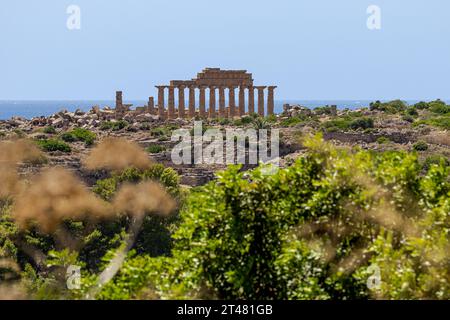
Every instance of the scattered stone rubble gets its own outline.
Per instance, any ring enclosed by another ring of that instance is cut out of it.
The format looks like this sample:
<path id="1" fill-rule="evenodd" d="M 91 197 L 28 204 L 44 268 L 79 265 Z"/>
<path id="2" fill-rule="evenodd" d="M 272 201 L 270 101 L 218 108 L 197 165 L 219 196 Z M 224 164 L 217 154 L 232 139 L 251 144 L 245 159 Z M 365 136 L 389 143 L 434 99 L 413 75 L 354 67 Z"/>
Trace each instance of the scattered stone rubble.
<path id="1" fill-rule="evenodd" d="M 177 118 L 168 120 L 159 116 L 155 109 L 153 98 L 149 98 L 148 105 L 131 110 L 131 106 L 122 104 L 120 93 L 118 99 L 116 108 L 93 106 L 88 112 L 78 109 L 73 112 L 62 110 L 47 117 L 43 116 L 30 119 L 26 119 L 22 117 L 13 117 L 8 120 L 0 120 L 0 134 L 21 132 L 30 138 L 44 138 L 48 136 L 41 129 L 52 125 L 59 134 L 76 127 L 88 129 L 96 133 L 99 140 L 110 135 L 123 137 L 140 144 L 143 148 L 156 144 L 161 145 L 165 151 L 150 155 L 155 161 L 174 168 L 181 176 L 182 184 L 193 186 L 201 185 L 213 179 L 216 171 L 226 167 L 206 165 L 200 166 L 186 165 L 174 166 L 169 155 L 174 143 L 170 141 L 161 140 L 150 135 L 150 129 L 170 124 L 187 128 L 192 127 L 192 119 Z M 324 132 L 324 139 L 333 141 L 338 145 L 352 146 L 357 145 L 365 149 L 386 150 L 390 148 L 410 150 L 413 143 L 420 139 L 432 141 L 437 133 L 429 128 L 413 128 L 400 117 L 392 116 L 386 118 L 375 117 L 377 127 L 369 132 L 358 131 L 348 132 Z M 315 129 L 306 124 L 305 126 L 281 128 L 281 140 L 280 153 L 282 166 L 287 165 L 304 152 L 298 135 L 313 133 Z M 49 154 L 49 165 L 60 165 L 77 171 L 87 184 L 91 185 L 98 178 L 83 169 L 80 163 L 82 158 L 90 151 L 82 142 L 73 142 L 72 146 L 73 152 L 69 154 L 54 152 Z M 286 104 L 281 114 L 277 116 L 280 120 L 301 115 L 309 117 L 315 115 L 321 122 L 335 115 L 342 115 L 349 111 L 339 110 L 334 106 L 330 106 L 325 115 L 317 110 L 312 110 L 303 106 Z M 101 130 L 102 122 L 116 122 L 126 120 L 129 125 L 124 129 L 116 131 Z M 440 154 L 450 154 L 450 147 L 447 143 L 448 139 L 441 139 L 439 143 L 434 143 L 432 149 L 440 148 Z M 361 115 L 369 116 L 374 115 L 373 111 L 363 109 L 350 112 L 361 112 Z M 393 144 L 381 144 L 377 143 L 380 137 L 387 138 Z M 154 113 L 148 112 L 151 107 Z M 31 172 L 33 168 L 25 169 Z"/>

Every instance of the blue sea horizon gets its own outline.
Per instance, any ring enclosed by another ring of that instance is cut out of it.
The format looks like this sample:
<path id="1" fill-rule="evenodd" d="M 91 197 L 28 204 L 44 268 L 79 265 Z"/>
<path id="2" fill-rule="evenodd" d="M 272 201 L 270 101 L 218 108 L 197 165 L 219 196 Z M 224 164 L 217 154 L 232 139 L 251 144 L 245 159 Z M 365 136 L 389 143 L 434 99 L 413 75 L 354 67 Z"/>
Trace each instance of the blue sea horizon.
<path id="1" fill-rule="evenodd" d="M 78 109 L 85 111 L 89 111 L 95 105 L 102 107 L 108 106 L 113 108 L 116 102 L 112 100 L 51 100 L 47 101 L 43 100 L 30 100 L 26 101 L 16 100 L 0 100 L 0 120 L 6 120 L 16 116 L 30 119 L 34 117 L 45 116 L 49 116 L 62 110 L 67 110 L 72 112 Z M 355 109 L 368 106 L 373 100 L 275 100 L 275 113 L 281 113 L 283 110 L 283 105 L 288 103 L 293 105 L 298 104 L 310 108 L 314 108 L 329 105 L 336 105 L 340 109 Z M 147 102 L 143 100 L 128 100 L 123 103 L 134 105 L 132 107 L 144 106 Z M 410 105 L 418 102 L 421 100 L 404 100 Z"/>

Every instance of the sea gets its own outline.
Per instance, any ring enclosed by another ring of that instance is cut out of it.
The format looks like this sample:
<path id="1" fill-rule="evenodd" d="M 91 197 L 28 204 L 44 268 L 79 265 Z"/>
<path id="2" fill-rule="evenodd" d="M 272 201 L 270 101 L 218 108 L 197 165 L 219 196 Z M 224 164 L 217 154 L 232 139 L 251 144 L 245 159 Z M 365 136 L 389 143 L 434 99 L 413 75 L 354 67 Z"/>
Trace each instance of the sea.
<path id="1" fill-rule="evenodd" d="M 102 107 L 107 106 L 114 107 L 116 101 L 104 100 L 72 100 L 66 101 L 62 100 L 40 101 L 35 100 L 21 101 L 0 100 L 0 120 L 7 120 L 14 116 L 18 116 L 28 119 L 41 116 L 48 116 L 63 110 L 67 110 L 72 112 L 78 109 L 85 111 L 89 111 L 94 106 L 98 106 Z M 289 104 L 294 105 L 296 104 L 311 108 L 329 105 L 336 105 L 340 109 L 357 109 L 363 107 L 367 107 L 374 100 L 275 100 L 275 113 L 281 113 L 283 110 L 283 104 Z M 134 107 L 146 105 L 146 101 L 142 100 L 130 100 L 123 103 L 130 104 Z M 419 102 L 417 100 L 405 100 L 409 105 Z"/>

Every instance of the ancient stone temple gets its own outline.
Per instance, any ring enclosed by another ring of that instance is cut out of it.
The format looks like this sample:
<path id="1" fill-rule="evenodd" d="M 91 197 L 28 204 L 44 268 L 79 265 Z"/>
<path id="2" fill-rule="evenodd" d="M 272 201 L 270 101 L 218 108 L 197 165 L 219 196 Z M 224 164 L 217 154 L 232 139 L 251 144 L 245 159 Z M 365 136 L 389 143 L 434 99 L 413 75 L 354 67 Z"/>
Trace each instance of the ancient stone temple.
<path id="1" fill-rule="evenodd" d="M 222 70 L 218 68 L 207 68 L 197 74 L 197 77 L 191 80 L 172 80 L 169 85 L 160 85 L 155 87 L 158 89 L 158 102 L 157 107 L 152 110 L 162 118 L 168 119 L 181 118 L 192 118 L 196 116 L 212 118 L 220 117 L 223 118 L 231 118 L 248 114 L 257 113 L 262 116 L 267 115 L 272 115 L 274 112 L 274 90 L 277 86 L 254 86 L 252 75 L 245 70 Z M 186 89 L 188 92 L 188 104 L 186 107 L 185 98 Z M 255 111 L 255 90 L 257 95 L 257 108 Z M 167 109 L 165 95 L 166 90 L 168 92 Z M 199 102 L 195 100 L 198 92 Z M 218 93 L 218 106 L 216 106 L 217 96 Z M 206 106 L 206 100 L 208 96 L 208 106 Z M 265 92 L 267 88 L 267 103 Z M 236 89 L 238 98 L 236 102 Z M 228 99 L 225 98 L 227 93 Z M 177 92 L 177 100 L 175 96 Z"/>

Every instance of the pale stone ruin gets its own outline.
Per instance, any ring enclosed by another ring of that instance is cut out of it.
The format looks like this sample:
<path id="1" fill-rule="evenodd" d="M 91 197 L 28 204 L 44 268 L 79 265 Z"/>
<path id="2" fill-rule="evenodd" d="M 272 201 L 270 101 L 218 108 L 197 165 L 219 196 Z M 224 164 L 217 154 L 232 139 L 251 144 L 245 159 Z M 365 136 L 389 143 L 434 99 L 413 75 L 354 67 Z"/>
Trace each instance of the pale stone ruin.
<path id="1" fill-rule="evenodd" d="M 152 115 L 158 115 L 160 119 L 193 118 L 197 116 L 203 118 L 231 118 L 243 116 L 247 114 L 257 113 L 261 116 L 274 114 L 274 90 L 278 87 L 274 86 L 254 86 L 252 75 L 245 70 L 222 70 L 219 68 L 206 68 L 202 72 L 198 73 L 197 78 L 190 80 L 174 80 L 170 81 L 170 85 L 163 85 L 155 86 L 158 90 L 158 104 L 155 106 L 153 97 L 150 97 L 147 106 L 136 108 L 136 113 L 148 113 Z M 122 91 L 116 92 L 116 118 L 122 117 L 125 112 L 129 111 L 130 105 L 124 105 L 122 99 Z M 165 106 L 165 92 L 167 88 L 168 94 L 168 105 L 166 110 Z M 188 89 L 188 104 L 187 109 L 185 103 L 185 90 Z M 217 110 L 216 106 L 216 95 L 217 91 L 219 95 L 219 105 Z M 206 101 L 207 89 L 209 94 L 209 105 L 207 110 Z M 257 109 L 255 112 L 255 89 L 257 92 Z M 196 90 L 198 90 L 199 98 L 198 105 L 196 102 Z M 178 104 L 176 105 L 175 92 L 177 90 Z M 265 101 L 265 90 L 267 87 L 267 104 Z M 236 105 L 236 89 L 238 89 L 238 101 Z M 225 98 L 226 90 L 228 94 L 228 105 Z"/>

